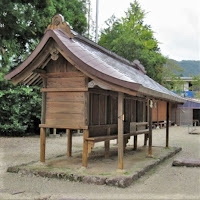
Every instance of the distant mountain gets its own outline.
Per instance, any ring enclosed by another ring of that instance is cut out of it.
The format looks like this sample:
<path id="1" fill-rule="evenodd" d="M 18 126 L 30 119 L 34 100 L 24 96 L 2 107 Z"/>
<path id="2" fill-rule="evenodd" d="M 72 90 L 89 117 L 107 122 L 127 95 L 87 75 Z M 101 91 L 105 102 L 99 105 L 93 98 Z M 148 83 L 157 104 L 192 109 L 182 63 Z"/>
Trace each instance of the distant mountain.
<path id="1" fill-rule="evenodd" d="M 196 75 L 200 74 L 200 61 L 188 60 L 177 61 L 172 59 L 168 59 L 165 65 L 163 66 L 165 67 L 170 71 L 176 74 L 181 76 L 182 77 L 196 76 Z"/>
<path id="2" fill-rule="evenodd" d="M 176 62 L 179 66 L 179 67 L 183 69 L 182 73 L 181 71 L 181 76 L 184 77 L 188 77 L 192 75 L 195 76 L 199 74 L 200 74 L 200 61 L 186 60 L 182 60 L 184 61 L 176 61 Z"/>

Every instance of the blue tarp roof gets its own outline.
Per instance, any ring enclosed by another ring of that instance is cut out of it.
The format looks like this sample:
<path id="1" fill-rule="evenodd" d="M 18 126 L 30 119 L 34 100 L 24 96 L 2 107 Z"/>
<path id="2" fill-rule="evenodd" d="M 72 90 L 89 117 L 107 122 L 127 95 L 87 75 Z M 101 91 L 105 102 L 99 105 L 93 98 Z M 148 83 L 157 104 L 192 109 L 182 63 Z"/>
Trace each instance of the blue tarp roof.
<path id="1" fill-rule="evenodd" d="M 188 99 L 187 98 L 187 102 L 186 102 L 182 105 L 177 106 L 180 108 L 189 108 L 196 109 L 200 109 L 200 101 L 191 99 L 192 100 Z"/>

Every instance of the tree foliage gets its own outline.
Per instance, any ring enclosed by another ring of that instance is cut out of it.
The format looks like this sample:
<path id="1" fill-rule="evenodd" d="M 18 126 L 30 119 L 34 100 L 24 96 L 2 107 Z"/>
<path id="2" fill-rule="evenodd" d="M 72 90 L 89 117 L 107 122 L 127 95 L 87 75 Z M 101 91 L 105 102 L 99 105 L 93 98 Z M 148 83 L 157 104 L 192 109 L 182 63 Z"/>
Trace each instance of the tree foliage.
<path id="1" fill-rule="evenodd" d="M 200 99 L 200 74 L 199 74 L 195 76 L 192 76 L 192 83 L 191 81 L 192 85 L 192 90 L 195 91 L 195 97 L 199 99 Z"/>
<path id="2" fill-rule="evenodd" d="M 3 77 L 3 73 L 0 73 L 0 103 L 1 101 L 0 108 L 0 134 L 3 135 L 13 135 L 18 136 L 25 133 L 29 132 L 33 132 L 36 131 L 38 126 L 33 126 L 37 123 L 39 123 L 41 107 L 41 97 L 40 92 L 38 87 L 18 86 L 14 86 L 10 83 L 5 81 Z"/>
<path id="3" fill-rule="evenodd" d="M 162 85 L 169 89 L 170 90 L 176 91 L 179 94 L 181 94 L 181 92 L 183 89 L 183 83 L 181 79 L 181 77 L 183 70 L 178 64 L 177 61 L 176 61 L 172 59 L 167 59 L 166 63 L 163 68 L 163 74 L 162 76 L 164 77 L 162 81 Z"/>
<path id="4" fill-rule="evenodd" d="M 68 21 L 74 30 L 82 34 L 86 31 L 87 25 L 85 0 L 33 0 L 0 0 L 0 48 L 1 66 L 6 67 L 10 66 L 11 64 L 15 66 L 17 64 L 23 61 L 26 56 L 34 49 L 38 42 L 41 37 L 42 37 L 47 26 L 51 22 L 51 18 L 57 13 L 59 13 L 63 15 L 66 21 Z"/>
<path id="5" fill-rule="evenodd" d="M 4 75 L 10 70 L 23 61 L 31 53 L 38 43 L 41 37 L 42 37 L 47 26 L 51 22 L 51 18 L 56 14 L 59 13 L 63 15 L 66 21 L 68 21 L 75 31 L 79 32 L 80 34 L 84 34 L 87 28 L 86 12 L 86 0 L 8 0 L 1 0 L 0 3 L 0 103 L 0 134 L 18 135 L 26 133 L 39 126 L 38 125 L 34 126 L 35 123 L 39 123 L 41 112 L 41 95 L 38 87 L 31 87 L 19 85 L 15 86 L 5 80 Z"/>
<path id="6" fill-rule="evenodd" d="M 158 45 L 158 41 L 154 37 L 153 31 L 149 25 L 144 24 L 145 12 L 141 8 L 138 2 L 134 0 L 134 3 L 131 3 L 129 8 L 124 18 L 118 19 L 113 16 L 107 21 L 108 28 L 106 28 L 102 31 L 100 39 L 99 44 L 110 50 L 127 59 L 130 61 L 137 59 L 143 64 L 146 70 L 148 75 L 155 80 L 161 83 L 162 77 L 162 67 L 166 60 L 161 54 Z"/>

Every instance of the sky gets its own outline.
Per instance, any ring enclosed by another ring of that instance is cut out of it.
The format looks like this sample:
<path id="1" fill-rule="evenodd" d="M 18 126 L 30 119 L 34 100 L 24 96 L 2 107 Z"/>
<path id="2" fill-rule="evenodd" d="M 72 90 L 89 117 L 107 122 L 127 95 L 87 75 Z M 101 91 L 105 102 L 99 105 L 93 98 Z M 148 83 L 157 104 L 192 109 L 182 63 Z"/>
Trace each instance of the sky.
<path id="1" fill-rule="evenodd" d="M 200 60 L 200 0 L 138 0 L 141 7 L 146 12 L 146 16 L 144 22 L 146 24 L 151 25 L 155 37 L 159 42 L 159 46 L 163 55 L 169 58 L 174 59 L 179 61 L 184 60 Z M 106 28 L 105 21 L 108 19 L 114 14 L 117 18 L 121 18 L 127 10 L 133 0 L 99 0 L 99 29 Z M 92 8 L 93 19 L 95 22 L 96 4 L 96 0 L 91 0 Z"/>

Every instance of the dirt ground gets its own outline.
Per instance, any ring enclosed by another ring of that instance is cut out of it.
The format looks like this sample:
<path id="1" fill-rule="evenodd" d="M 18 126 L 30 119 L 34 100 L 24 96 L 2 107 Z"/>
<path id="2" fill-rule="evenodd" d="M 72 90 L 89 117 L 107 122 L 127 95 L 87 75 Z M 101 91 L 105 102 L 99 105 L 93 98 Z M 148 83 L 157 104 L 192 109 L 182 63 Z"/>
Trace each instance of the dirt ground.
<path id="1" fill-rule="evenodd" d="M 200 199 L 200 168 L 172 167 L 171 165 L 174 158 L 195 158 L 200 159 L 200 135 L 194 135 L 188 134 L 188 127 L 170 127 L 170 146 L 182 147 L 184 149 L 174 157 L 168 160 L 149 172 L 129 187 L 124 189 L 120 188 L 105 186 L 91 185 L 63 180 L 51 179 L 32 176 L 26 176 L 18 174 L 6 173 L 7 167 L 39 160 L 39 137 L 6 138 L 0 137 L 0 200 L 7 199 L 41 199 L 70 200 L 101 199 L 183 199 Z M 46 155 L 46 159 L 65 154 L 66 150 L 67 140 L 65 136 L 61 137 L 53 138 L 47 138 L 47 144 Z M 164 146 L 165 142 L 165 129 L 153 130 L 153 146 Z M 77 136 L 73 138 L 73 153 L 82 150 L 82 136 Z M 139 146 L 143 146 L 143 136 L 139 136 Z M 95 146 L 100 146 L 104 144 L 99 143 Z M 200 132 L 200 127 L 198 127 L 198 131 Z M 132 145 L 132 137 L 130 142 Z"/>

